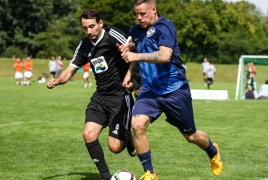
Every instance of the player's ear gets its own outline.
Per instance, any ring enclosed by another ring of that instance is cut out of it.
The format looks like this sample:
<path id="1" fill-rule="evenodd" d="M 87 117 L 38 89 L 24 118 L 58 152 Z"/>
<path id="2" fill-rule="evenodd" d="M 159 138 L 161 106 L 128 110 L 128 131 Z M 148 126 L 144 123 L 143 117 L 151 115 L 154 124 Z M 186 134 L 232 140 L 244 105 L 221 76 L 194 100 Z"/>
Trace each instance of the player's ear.
<path id="1" fill-rule="evenodd" d="M 100 27 L 103 27 L 103 20 L 101 19 L 100 18 L 99 23 Z"/>

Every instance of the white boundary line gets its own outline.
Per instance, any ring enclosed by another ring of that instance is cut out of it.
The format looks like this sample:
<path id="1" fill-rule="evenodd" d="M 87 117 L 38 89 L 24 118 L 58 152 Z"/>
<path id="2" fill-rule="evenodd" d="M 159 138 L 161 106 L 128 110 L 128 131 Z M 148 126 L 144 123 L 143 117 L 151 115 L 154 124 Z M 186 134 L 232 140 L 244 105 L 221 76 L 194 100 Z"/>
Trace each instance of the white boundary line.
<path id="1" fill-rule="evenodd" d="M 0 128 L 3 127 L 11 126 L 15 125 L 28 124 L 40 123 L 44 121 L 32 121 L 30 122 L 16 122 L 5 124 L 0 124 Z"/>

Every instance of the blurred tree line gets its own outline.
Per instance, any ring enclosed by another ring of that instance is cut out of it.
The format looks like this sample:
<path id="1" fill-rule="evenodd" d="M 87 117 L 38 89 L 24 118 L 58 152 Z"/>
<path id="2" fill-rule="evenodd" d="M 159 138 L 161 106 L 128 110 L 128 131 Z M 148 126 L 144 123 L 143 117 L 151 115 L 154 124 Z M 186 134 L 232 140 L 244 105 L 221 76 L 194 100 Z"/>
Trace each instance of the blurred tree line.
<path id="1" fill-rule="evenodd" d="M 95 9 L 99 11 L 106 27 L 111 26 L 116 26 L 128 34 L 131 25 L 137 23 L 133 9 L 133 1 L 112 0 L 7 0 L 0 0 L 0 57 L 12 57 L 13 55 L 23 57 L 30 55 L 35 58 L 49 58 L 51 55 L 60 56 L 70 59 L 74 51 L 80 40 L 84 36 L 80 26 L 79 17 L 83 9 Z M 226 63 L 224 64 L 236 63 L 241 55 L 245 54 L 256 55 L 268 55 L 268 17 L 255 7 L 255 5 L 245 1 L 230 3 L 220 0 L 157 0 L 158 13 L 173 21 L 177 29 L 177 34 L 181 51 L 181 55 L 184 61 L 201 62 L 204 57 L 207 57 L 215 63 Z"/>

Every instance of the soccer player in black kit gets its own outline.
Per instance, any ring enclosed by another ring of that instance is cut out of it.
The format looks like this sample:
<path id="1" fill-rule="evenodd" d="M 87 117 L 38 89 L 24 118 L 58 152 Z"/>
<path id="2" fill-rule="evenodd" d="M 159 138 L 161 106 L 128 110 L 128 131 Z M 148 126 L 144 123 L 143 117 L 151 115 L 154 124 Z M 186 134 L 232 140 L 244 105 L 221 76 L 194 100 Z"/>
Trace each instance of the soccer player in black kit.
<path id="1" fill-rule="evenodd" d="M 47 88 L 51 89 L 58 85 L 65 84 L 77 70 L 88 62 L 90 62 L 96 81 L 96 89 L 86 109 L 85 125 L 83 135 L 87 149 L 92 159 L 100 172 L 101 180 L 110 180 L 111 176 L 109 169 L 104 158 L 104 152 L 98 140 L 98 138 L 103 128 L 109 127 L 108 145 L 111 151 L 115 153 L 120 153 L 126 146 L 130 156 L 135 156 L 136 152 L 133 144 L 132 135 L 130 130 L 131 126 L 131 112 L 133 105 L 133 100 L 132 95 L 127 92 L 125 88 L 122 87 L 122 83 L 129 66 L 121 57 L 116 44 L 127 44 L 127 36 L 121 31 L 114 27 L 103 29 L 103 23 L 98 12 L 94 10 L 84 10 L 80 18 L 82 28 L 86 36 L 79 44 L 69 65 L 56 79 L 50 80 L 47 84 Z"/>

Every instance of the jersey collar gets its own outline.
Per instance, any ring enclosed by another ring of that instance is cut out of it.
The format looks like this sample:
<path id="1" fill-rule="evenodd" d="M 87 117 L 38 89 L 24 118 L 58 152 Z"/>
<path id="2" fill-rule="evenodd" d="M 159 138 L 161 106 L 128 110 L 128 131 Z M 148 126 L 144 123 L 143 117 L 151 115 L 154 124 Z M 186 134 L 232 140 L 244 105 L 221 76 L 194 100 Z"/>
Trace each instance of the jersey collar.
<path id="1" fill-rule="evenodd" d="M 97 43 L 95 43 L 91 41 L 91 43 L 95 46 L 102 40 L 104 35 L 105 31 L 106 30 L 102 29 L 102 34 L 100 38 L 95 42 Z"/>

